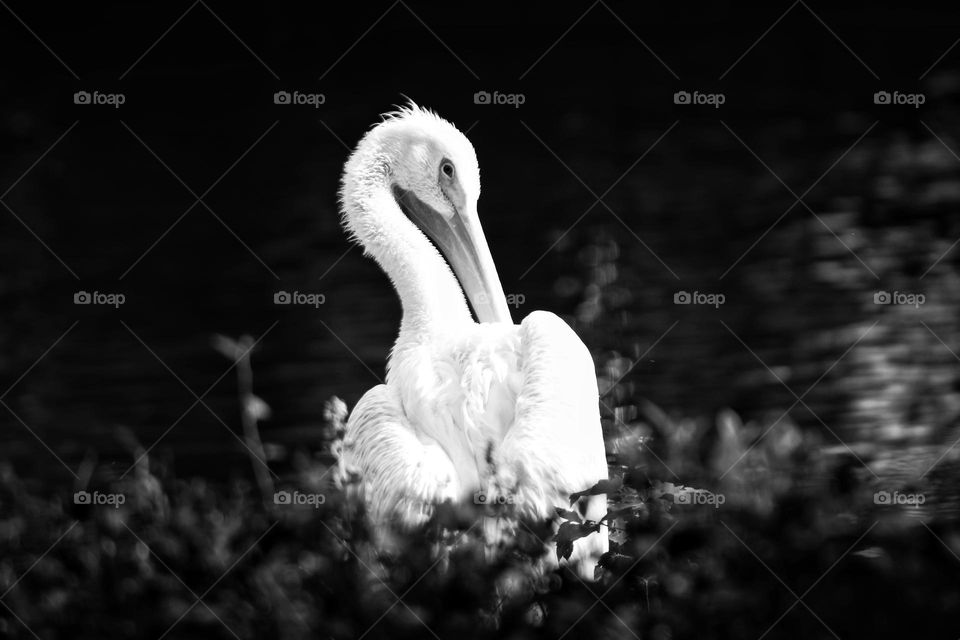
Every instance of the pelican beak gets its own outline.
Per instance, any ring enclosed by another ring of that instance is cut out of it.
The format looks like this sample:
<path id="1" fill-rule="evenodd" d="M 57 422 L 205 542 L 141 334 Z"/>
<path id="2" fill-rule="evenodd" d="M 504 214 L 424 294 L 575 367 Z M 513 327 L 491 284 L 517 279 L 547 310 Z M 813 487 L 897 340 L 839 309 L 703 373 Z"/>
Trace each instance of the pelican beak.
<path id="1" fill-rule="evenodd" d="M 475 210 L 457 211 L 449 220 L 418 198 L 412 191 L 405 190 L 395 185 L 393 189 L 394 197 L 407 216 L 436 244 L 452 268 L 480 323 L 512 323 L 505 296 L 488 246 Z"/>

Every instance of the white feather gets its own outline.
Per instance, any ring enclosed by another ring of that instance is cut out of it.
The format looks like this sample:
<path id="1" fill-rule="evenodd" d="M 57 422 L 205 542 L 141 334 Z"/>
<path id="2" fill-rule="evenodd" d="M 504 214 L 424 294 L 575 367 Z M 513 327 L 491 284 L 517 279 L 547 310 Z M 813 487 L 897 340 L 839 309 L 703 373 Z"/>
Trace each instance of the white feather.
<path id="1" fill-rule="evenodd" d="M 388 115 L 362 139 L 346 165 L 341 192 L 344 227 L 383 268 L 396 288 L 403 306 L 403 321 L 388 363 L 387 381 L 365 393 L 348 420 L 345 453 L 346 462 L 360 470 L 370 513 L 376 521 L 395 519 L 410 526 L 422 522 L 431 504 L 444 499 L 471 500 L 477 491 L 510 491 L 523 514 L 543 518 L 552 517 L 555 507 L 569 508 L 569 495 L 608 477 L 598 406 L 597 384 L 591 355 L 575 333 L 559 317 L 543 311 L 532 312 L 519 326 L 501 323 L 479 324 L 473 321 L 458 281 L 433 244 L 401 211 L 390 190 L 398 181 L 439 212 L 446 205 L 437 194 L 435 166 L 441 156 L 454 162 L 465 197 L 474 205 L 481 189 L 474 147 L 454 126 L 432 113 L 412 104 Z M 606 527 L 601 532 L 576 541 L 572 559 L 584 577 L 592 578 L 595 561 L 608 547 Z M 605 496 L 595 496 L 583 504 L 588 519 L 599 520 L 606 511 Z"/>

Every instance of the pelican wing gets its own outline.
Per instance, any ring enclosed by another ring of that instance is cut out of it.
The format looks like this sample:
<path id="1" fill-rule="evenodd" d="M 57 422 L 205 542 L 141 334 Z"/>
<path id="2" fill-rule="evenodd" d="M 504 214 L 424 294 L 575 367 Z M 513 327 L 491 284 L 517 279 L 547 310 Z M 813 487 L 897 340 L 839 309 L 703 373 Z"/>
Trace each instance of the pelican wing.
<path id="1" fill-rule="evenodd" d="M 516 487 L 516 500 L 524 511 L 546 518 L 554 515 L 554 507 L 569 508 L 569 494 L 590 488 L 600 480 L 609 478 L 598 405 L 598 388 L 592 357 L 582 341 L 564 321 L 552 313 L 537 310 L 524 319 L 519 328 L 521 383 L 516 402 L 515 419 L 500 446 L 496 457 L 497 475 L 507 475 L 506 483 Z M 592 565 L 608 547 L 606 526 L 598 533 L 577 541 L 572 561 L 579 564 L 582 574 L 592 576 Z M 578 506 L 587 519 L 598 520 L 606 513 L 606 496 L 589 497 Z"/>
<path id="2" fill-rule="evenodd" d="M 348 421 L 344 445 L 344 458 L 347 466 L 360 472 L 365 500 L 373 520 L 377 522 L 394 519 L 405 524 L 415 524 L 425 519 L 432 504 L 448 499 L 458 499 L 460 491 L 459 480 L 451 460 L 440 445 L 425 435 L 416 433 L 404 416 L 398 397 L 385 385 L 377 385 L 368 391 L 355 406 Z"/>

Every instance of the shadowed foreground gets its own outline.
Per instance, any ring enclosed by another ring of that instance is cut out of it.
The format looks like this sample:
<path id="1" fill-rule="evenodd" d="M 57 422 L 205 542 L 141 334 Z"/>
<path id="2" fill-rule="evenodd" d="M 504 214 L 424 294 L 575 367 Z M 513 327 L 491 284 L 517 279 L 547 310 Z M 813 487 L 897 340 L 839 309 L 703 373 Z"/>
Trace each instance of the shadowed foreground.
<path id="1" fill-rule="evenodd" d="M 960 537 L 957 531 L 956 463 L 947 458 L 914 486 L 880 486 L 849 452 L 837 453 L 787 422 L 748 450 L 758 425 L 742 425 L 735 413 L 723 410 L 716 421 L 671 420 L 648 404 L 633 423 L 608 440 L 617 471 L 610 485 L 611 553 L 604 557 L 596 584 L 586 585 L 570 572 L 539 576 L 530 568 L 548 528 L 525 522 L 515 542 L 487 564 L 483 544 L 472 525 L 482 507 L 442 508 L 422 531 L 395 537 L 398 553 L 377 562 L 361 512 L 330 479 L 337 474 L 331 455 L 298 450 L 287 459 L 289 471 L 276 487 L 288 497 L 265 501 L 250 482 L 210 484 L 198 479 L 177 479 L 145 457 L 124 480 L 92 484 L 87 491 L 122 497 L 122 504 L 74 504 L 71 486 L 51 496 L 4 465 L 0 469 L 0 590 L 0 635 L 7 637 L 92 638 L 164 637 L 171 638 L 409 638 L 558 637 L 620 638 L 955 637 L 960 621 Z M 568 521 L 560 529 L 565 540 L 577 535 L 582 525 Z M 329 441 L 336 447 L 337 424 L 328 424 Z M 135 457 L 143 452 L 124 434 Z"/>

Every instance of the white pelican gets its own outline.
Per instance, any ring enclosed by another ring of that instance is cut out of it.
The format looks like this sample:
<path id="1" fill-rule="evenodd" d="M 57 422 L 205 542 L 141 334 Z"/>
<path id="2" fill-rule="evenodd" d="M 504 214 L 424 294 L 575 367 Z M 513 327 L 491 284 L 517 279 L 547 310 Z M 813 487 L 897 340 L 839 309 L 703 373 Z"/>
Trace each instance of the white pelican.
<path id="1" fill-rule="evenodd" d="M 387 366 L 386 383 L 371 388 L 356 405 L 348 421 L 344 450 L 345 463 L 360 472 L 367 508 L 374 522 L 397 521 L 411 526 L 423 521 L 430 505 L 445 500 L 494 500 L 515 504 L 521 514 L 545 519 L 555 516 L 555 507 L 570 509 L 569 494 L 587 489 L 608 476 L 598 405 L 598 389 L 592 357 L 578 336 L 556 315 L 542 311 L 531 312 L 519 325 L 514 325 L 476 210 L 480 189 L 478 164 L 473 146 L 459 130 L 444 119 L 412 104 L 388 115 L 363 137 L 345 165 L 340 194 L 344 227 L 389 276 L 402 302 L 402 323 Z M 583 577 L 592 579 L 597 558 L 609 548 L 605 525 L 599 532 L 577 540 L 570 560 Z M 582 499 L 577 506 L 584 518 L 598 522 L 606 512 L 605 495 Z M 472 320 L 465 293 L 480 323 Z"/>

